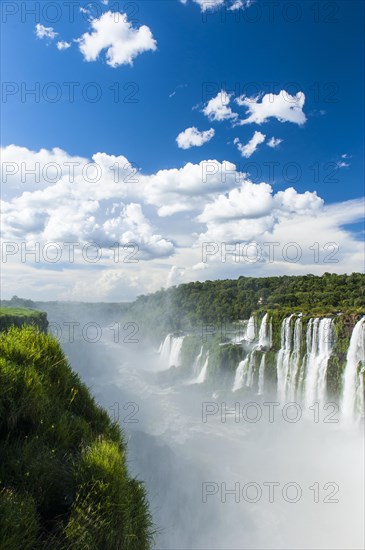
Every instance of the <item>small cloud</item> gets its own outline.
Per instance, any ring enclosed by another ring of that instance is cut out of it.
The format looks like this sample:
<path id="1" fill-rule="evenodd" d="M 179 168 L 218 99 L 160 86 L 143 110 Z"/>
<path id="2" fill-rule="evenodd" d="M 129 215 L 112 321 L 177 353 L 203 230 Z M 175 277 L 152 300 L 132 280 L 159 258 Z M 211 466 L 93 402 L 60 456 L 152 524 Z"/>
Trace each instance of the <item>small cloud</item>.
<path id="1" fill-rule="evenodd" d="M 232 94 L 229 94 L 223 90 L 221 90 L 216 97 L 212 98 L 207 104 L 203 110 L 203 114 L 207 116 L 212 121 L 234 120 L 238 117 L 238 114 L 233 112 L 229 106 L 231 97 Z"/>
<path id="2" fill-rule="evenodd" d="M 37 23 L 35 29 L 35 33 L 37 37 L 37 38 L 41 39 L 48 38 L 52 40 L 59 34 L 51 27 L 45 27 L 44 25 Z"/>
<path id="3" fill-rule="evenodd" d="M 295 95 L 291 96 L 287 91 L 281 90 L 277 95 L 270 93 L 260 97 L 251 98 L 243 95 L 234 100 L 239 106 L 243 106 L 247 108 L 247 113 L 249 116 L 245 119 L 241 120 L 236 124 L 243 125 L 253 123 L 259 124 L 264 123 L 270 118 L 275 118 L 281 122 L 291 122 L 302 126 L 307 120 L 303 111 L 303 107 L 305 102 L 305 93 L 299 92 Z"/>
<path id="4" fill-rule="evenodd" d="M 235 138 L 234 143 L 239 151 L 243 157 L 248 158 L 257 150 L 258 146 L 265 141 L 266 136 L 259 131 L 255 131 L 254 135 L 249 142 L 245 145 L 241 144 L 239 138 Z"/>
<path id="5" fill-rule="evenodd" d="M 274 148 L 278 147 L 279 144 L 283 142 L 283 140 L 279 138 L 271 137 L 267 144 L 269 147 Z"/>
<path id="6" fill-rule="evenodd" d="M 187 86 L 187 84 L 182 84 L 184 85 L 178 85 L 175 89 L 168 97 L 171 98 L 175 96 L 178 90 L 182 88 L 186 88 Z"/>
<path id="7" fill-rule="evenodd" d="M 351 155 L 344 153 L 345 154 L 341 154 L 340 158 L 343 160 L 339 160 L 337 163 L 338 168 L 346 168 L 350 167 L 350 163 L 345 161 L 351 158 Z"/>
<path id="8" fill-rule="evenodd" d="M 253 2 L 253 0 L 234 0 L 233 4 L 227 9 L 230 11 L 235 11 L 241 9 L 245 9 L 249 7 L 250 7 Z"/>
<path id="9" fill-rule="evenodd" d="M 212 128 L 206 131 L 200 131 L 195 127 L 188 128 L 177 136 L 176 141 L 179 148 L 184 149 L 188 149 L 192 147 L 199 147 L 211 140 L 215 134 L 215 130 Z"/>
<path id="10" fill-rule="evenodd" d="M 193 0 L 193 2 L 199 5 L 202 12 L 213 10 L 219 8 L 225 8 L 231 11 L 248 8 L 253 2 L 253 0 L 197 0 Z M 188 0 L 180 0 L 181 3 L 185 5 L 188 3 Z"/>
<path id="11" fill-rule="evenodd" d="M 207 264 L 203 262 L 196 263 L 198 264 L 193 265 L 192 270 L 197 271 L 204 270 L 208 268 L 208 266 Z"/>
<path id="12" fill-rule="evenodd" d="M 71 43 L 70 42 L 62 41 L 58 41 L 56 45 L 58 49 L 59 50 L 63 50 L 67 49 L 71 47 Z"/>

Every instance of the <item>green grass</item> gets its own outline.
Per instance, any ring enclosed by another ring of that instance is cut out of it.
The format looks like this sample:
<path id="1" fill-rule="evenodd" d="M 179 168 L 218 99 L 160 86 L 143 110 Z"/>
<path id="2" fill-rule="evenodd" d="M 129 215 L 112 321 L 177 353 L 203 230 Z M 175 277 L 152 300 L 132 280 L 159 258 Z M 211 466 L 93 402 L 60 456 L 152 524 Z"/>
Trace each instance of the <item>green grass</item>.
<path id="1" fill-rule="evenodd" d="M 5 331 L 14 326 L 19 328 L 25 325 L 29 325 L 37 327 L 40 331 L 46 332 L 48 327 L 48 322 L 46 313 L 40 311 L 19 307 L 0 307 L 0 332 Z"/>
<path id="2" fill-rule="evenodd" d="M 122 432 L 117 424 L 111 422 L 106 412 L 97 405 L 85 386 L 71 369 L 56 339 L 32 327 L 12 328 L 0 334 L 0 548 L 45 550 L 51 547 L 63 550 L 77 548 L 115 550 L 148 550 L 151 542 L 151 521 L 144 486 L 138 481 L 130 478 L 126 466 L 126 448 Z"/>
<path id="3" fill-rule="evenodd" d="M 0 317 L 7 316 L 11 316 L 32 317 L 36 318 L 38 317 L 40 312 L 31 309 L 18 307 L 0 307 Z"/>

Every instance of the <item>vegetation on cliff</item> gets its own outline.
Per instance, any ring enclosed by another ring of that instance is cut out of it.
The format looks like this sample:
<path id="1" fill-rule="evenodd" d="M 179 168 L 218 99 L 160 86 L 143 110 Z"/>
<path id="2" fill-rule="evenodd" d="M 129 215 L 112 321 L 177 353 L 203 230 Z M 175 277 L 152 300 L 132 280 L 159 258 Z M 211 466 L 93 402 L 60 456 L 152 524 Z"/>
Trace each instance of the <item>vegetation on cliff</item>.
<path id="1" fill-rule="evenodd" d="M 129 476 L 126 465 L 126 447 L 120 427 L 111 421 L 106 412 L 97 405 L 87 389 L 70 368 L 57 340 L 29 325 L 20 329 L 13 327 L 0 334 L 0 548 L 7 550 L 39 550 L 51 548 L 62 550 L 80 549 L 131 550 L 149 550 L 151 541 L 151 522 L 145 491 L 141 482 Z"/>
<path id="2" fill-rule="evenodd" d="M 21 327 L 24 325 L 31 325 L 38 328 L 41 332 L 46 332 L 48 325 L 47 317 L 46 313 L 22 307 L 0 307 L 0 331 L 4 331 L 12 326 Z"/>
<path id="3" fill-rule="evenodd" d="M 359 314 L 365 312 L 365 275 L 360 273 L 346 274 L 342 275 L 325 273 L 321 276 L 308 275 L 254 278 L 250 277 L 241 277 L 235 280 L 223 280 L 189 283 L 163 290 L 147 296 L 141 296 L 130 306 L 129 316 L 140 323 L 145 332 L 158 339 L 166 333 L 181 330 L 186 330 L 209 323 L 215 324 L 247 319 L 256 311 L 279 311 L 284 315 L 288 312 L 301 312 L 312 316 L 333 315 L 339 312 Z"/>

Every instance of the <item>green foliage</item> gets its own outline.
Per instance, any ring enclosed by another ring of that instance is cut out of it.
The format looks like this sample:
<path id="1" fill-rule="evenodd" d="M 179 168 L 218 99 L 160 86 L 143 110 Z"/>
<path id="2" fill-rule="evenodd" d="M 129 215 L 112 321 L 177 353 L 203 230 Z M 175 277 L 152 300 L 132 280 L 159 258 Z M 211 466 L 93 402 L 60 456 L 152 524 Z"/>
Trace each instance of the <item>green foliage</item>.
<path id="1" fill-rule="evenodd" d="M 3 550 L 13 550 L 18 549 L 27 550 L 31 550 L 34 546 L 40 527 L 34 499 L 26 493 L 20 494 L 12 489 L 4 488 L 0 490 L 0 548 Z"/>
<path id="2" fill-rule="evenodd" d="M 8 329 L 12 326 L 20 327 L 24 325 L 31 325 L 36 327 L 40 330 L 45 332 L 48 326 L 47 315 L 43 312 L 21 307 L 0 307 L 0 332 Z"/>
<path id="3" fill-rule="evenodd" d="M 209 353 L 208 380 L 213 386 L 218 377 L 221 387 L 231 387 L 235 371 L 239 363 L 242 359 L 242 347 L 233 344 L 219 345 L 216 342 L 212 341 L 210 345 Z"/>
<path id="4" fill-rule="evenodd" d="M 202 344 L 202 339 L 200 335 L 196 334 L 190 334 L 192 335 L 187 335 L 184 339 L 181 350 L 181 365 L 178 369 L 178 373 L 184 375 L 188 377 L 191 376 L 191 370 L 193 366 L 194 362 L 198 355 L 200 351 Z"/>
<path id="5" fill-rule="evenodd" d="M 365 312 L 365 275 L 358 273 L 340 275 L 326 273 L 322 276 L 309 275 L 254 278 L 250 277 L 241 277 L 236 280 L 222 280 L 190 283 L 159 291 L 154 294 L 140 297 L 130 306 L 129 315 L 139 322 L 146 335 L 159 340 L 168 332 L 201 327 L 209 323 L 215 324 L 223 322 L 230 322 L 248 318 L 256 311 L 279 311 L 284 317 L 287 313 L 299 312 L 313 316 L 334 315 L 339 312 L 360 314 Z"/>
<path id="6" fill-rule="evenodd" d="M 0 335 L 0 507 L 4 512 L 0 531 L 8 546 L 0 544 L 1 548 L 35 548 L 43 550 L 52 547 L 64 550 L 74 548 L 97 548 L 128 550 L 149 548 L 151 537 L 151 522 L 143 486 L 135 480 L 129 478 L 125 460 L 125 444 L 119 426 L 111 422 L 106 412 L 98 406 L 77 375 L 70 368 L 58 342 L 53 338 L 31 327 L 13 328 Z M 17 543 L 12 546 L 10 532 L 14 533 Z M 29 523 L 29 530 L 21 529 L 22 522 Z M 18 511 L 11 509 L 19 501 L 21 505 Z"/>

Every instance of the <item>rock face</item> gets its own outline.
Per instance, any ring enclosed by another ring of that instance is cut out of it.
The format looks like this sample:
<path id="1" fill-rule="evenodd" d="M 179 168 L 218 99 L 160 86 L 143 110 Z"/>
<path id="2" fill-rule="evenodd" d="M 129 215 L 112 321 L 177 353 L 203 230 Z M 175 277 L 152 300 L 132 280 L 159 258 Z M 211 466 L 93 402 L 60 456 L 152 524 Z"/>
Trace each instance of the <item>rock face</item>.
<path id="1" fill-rule="evenodd" d="M 0 331 L 6 330 L 12 326 L 20 328 L 25 325 L 29 326 L 33 326 L 39 329 L 41 332 L 46 333 L 48 329 L 48 324 L 47 313 L 26 308 L 20 308 L 2 307 L 0 310 Z"/>

